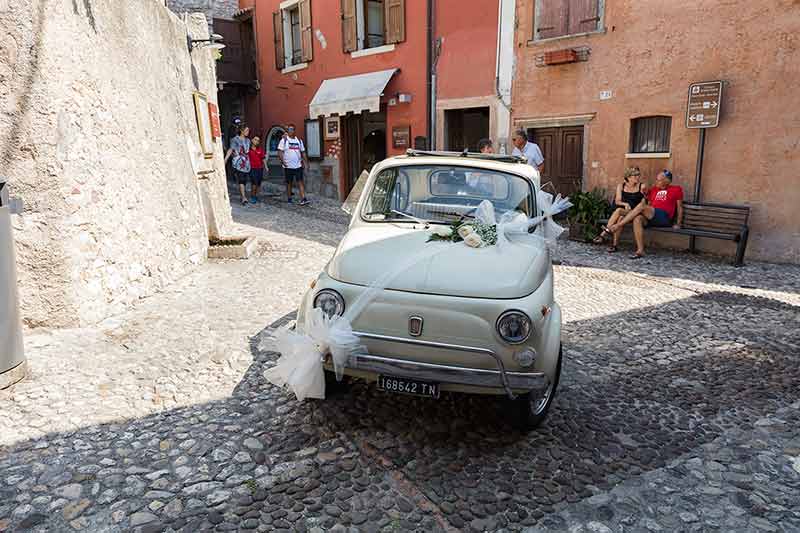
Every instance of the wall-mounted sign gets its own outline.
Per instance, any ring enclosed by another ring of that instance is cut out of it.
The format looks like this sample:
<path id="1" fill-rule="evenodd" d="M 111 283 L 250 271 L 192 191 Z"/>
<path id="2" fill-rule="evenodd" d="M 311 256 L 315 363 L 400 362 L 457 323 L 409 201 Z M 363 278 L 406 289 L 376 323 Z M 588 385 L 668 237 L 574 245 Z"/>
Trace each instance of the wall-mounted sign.
<path id="1" fill-rule="evenodd" d="M 398 149 L 407 149 L 411 147 L 410 126 L 395 126 L 392 130 L 392 144 L 393 148 Z"/>
<path id="2" fill-rule="evenodd" d="M 214 103 L 210 102 L 208 104 L 208 111 L 210 119 L 210 123 L 212 132 L 212 136 L 216 139 L 221 138 L 221 129 L 219 113 L 217 106 Z"/>
<path id="3" fill-rule="evenodd" d="M 689 88 L 686 118 L 686 127 L 691 129 L 696 128 L 712 128 L 718 126 L 722 100 L 722 81 L 718 81 L 700 82 L 691 84 Z"/>
<path id="4" fill-rule="evenodd" d="M 196 115 L 196 119 L 200 144 L 204 156 L 207 160 L 213 158 L 214 152 L 213 140 L 207 96 L 202 93 L 196 92 L 193 93 Z"/>
<path id="5" fill-rule="evenodd" d="M 324 118 L 324 136 L 325 140 L 335 140 L 340 138 L 340 116 L 332 116 Z"/>

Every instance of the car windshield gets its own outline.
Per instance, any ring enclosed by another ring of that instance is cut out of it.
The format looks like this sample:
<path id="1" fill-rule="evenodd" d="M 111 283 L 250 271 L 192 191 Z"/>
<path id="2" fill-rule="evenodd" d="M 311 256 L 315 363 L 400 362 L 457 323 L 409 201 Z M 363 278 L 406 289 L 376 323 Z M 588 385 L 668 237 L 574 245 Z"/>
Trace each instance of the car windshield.
<path id="1" fill-rule="evenodd" d="M 523 178 L 512 174 L 482 168 L 447 165 L 410 165 L 384 169 L 377 176 L 362 210 L 364 220 L 372 222 L 419 222 L 449 224 L 461 218 L 470 218 L 483 200 L 489 200 L 494 206 L 497 217 L 509 211 L 519 211 L 531 217 L 535 207 L 530 183 Z"/>

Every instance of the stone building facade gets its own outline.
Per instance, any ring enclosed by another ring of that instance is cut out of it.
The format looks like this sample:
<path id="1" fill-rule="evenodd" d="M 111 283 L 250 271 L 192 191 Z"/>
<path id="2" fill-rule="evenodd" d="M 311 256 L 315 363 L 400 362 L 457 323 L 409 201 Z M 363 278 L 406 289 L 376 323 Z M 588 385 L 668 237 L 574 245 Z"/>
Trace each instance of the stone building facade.
<path id="1" fill-rule="evenodd" d="M 213 30 L 213 20 L 217 18 L 226 19 L 232 19 L 234 14 L 239 8 L 239 0 L 166 0 L 166 6 L 174 12 L 178 14 L 200 12 L 204 14 L 209 24 L 209 28 Z"/>
<path id="2" fill-rule="evenodd" d="M 513 91 L 513 124 L 526 129 L 545 151 L 545 181 L 552 181 L 568 193 L 573 188 L 613 190 L 627 166 L 639 166 L 650 183 L 661 169 L 671 169 L 690 200 L 693 195 L 700 131 L 686 128 L 687 93 L 692 82 L 724 80 L 720 127 L 707 130 L 701 194 L 703 201 L 750 205 L 751 210 L 748 257 L 800 264 L 800 189 L 798 185 L 800 110 L 796 103 L 800 78 L 800 9 L 795 1 L 745 2 L 672 0 L 668 2 L 637 2 L 633 0 L 517 0 L 516 63 Z M 731 243 L 698 239 L 698 248 L 732 254 Z M 687 237 L 657 235 L 657 244 L 686 248 Z"/>
<path id="3" fill-rule="evenodd" d="M 210 50 L 187 49 L 187 32 L 196 38 L 208 38 L 206 18 L 200 13 L 180 19 L 157 0 L 133 2 L 57 2 L 12 0 L 0 3 L 0 34 L 5 35 L 0 50 L 0 171 L 9 179 L 11 196 L 23 203 L 23 213 L 13 216 L 16 244 L 22 319 L 27 326 L 61 327 L 87 325 L 119 312 L 139 298 L 155 292 L 205 260 L 210 237 L 222 236 L 232 223 L 220 143 L 213 143 L 213 157 L 205 158 L 200 148 L 193 92 L 205 93 L 210 101 L 216 101 L 215 66 Z"/>

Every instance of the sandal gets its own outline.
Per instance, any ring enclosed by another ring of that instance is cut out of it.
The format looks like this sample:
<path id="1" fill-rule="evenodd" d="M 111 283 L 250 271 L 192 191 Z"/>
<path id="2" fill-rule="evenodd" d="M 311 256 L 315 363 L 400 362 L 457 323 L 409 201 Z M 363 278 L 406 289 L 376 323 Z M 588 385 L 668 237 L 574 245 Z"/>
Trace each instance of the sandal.
<path id="1" fill-rule="evenodd" d="M 591 241 L 595 244 L 601 244 L 605 242 L 610 234 L 604 227 L 602 232 L 596 237 Z"/>
<path id="2" fill-rule="evenodd" d="M 610 253 L 614 253 L 618 251 L 618 249 L 616 245 L 612 245 L 607 248 L 607 252 Z"/>
<path id="3" fill-rule="evenodd" d="M 631 261 L 632 260 L 636 260 L 640 259 L 644 257 L 644 254 L 641 254 L 637 252 L 630 256 Z"/>

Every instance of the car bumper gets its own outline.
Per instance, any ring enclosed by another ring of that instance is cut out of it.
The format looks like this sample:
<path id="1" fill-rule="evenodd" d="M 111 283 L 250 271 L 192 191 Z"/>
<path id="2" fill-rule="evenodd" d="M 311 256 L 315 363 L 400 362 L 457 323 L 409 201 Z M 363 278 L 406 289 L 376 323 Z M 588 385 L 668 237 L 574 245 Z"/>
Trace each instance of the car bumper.
<path id="1" fill-rule="evenodd" d="M 507 394 L 522 393 L 545 388 L 548 378 L 544 373 L 528 373 L 460 367 L 432 363 L 416 362 L 360 352 L 352 357 L 344 371 L 346 375 L 374 380 L 379 375 L 408 378 L 443 384 L 442 390 L 462 390 L 472 392 Z M 329 371 L 333 369 L 331 365 L 325 364 Z"/>
<path id="2" fill-rule="evenodd" d="M 358 336 L 365 340 L 369 339 L 402 344 L 421 351 L 435 349 L 462 353 L 467 353 L 494 361 L 496 369 L 460 366 L 438 362 L 403 359 L 384 354 L 361 352 L 352 355 L 344 370 L 345 374 L 375 382 L 380 375 L 411 378 L 418 380 L 440 383 L 442 390 L 490 394 L 505 394 L 513 399 L 517 394 L 546 388 L 549 378 L 546 373 L 537 371 L 525 372 L 507 370 L 501 357 L 491 350 L 484 348 L 449 344 L 411 339 L 404 339 L 366 333 L 356 332 Z M 328 370 L 334 370 L 328 355 L 322 362 Z"/>

